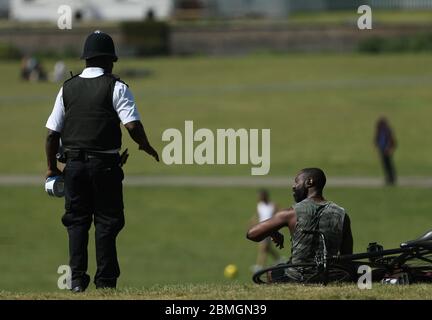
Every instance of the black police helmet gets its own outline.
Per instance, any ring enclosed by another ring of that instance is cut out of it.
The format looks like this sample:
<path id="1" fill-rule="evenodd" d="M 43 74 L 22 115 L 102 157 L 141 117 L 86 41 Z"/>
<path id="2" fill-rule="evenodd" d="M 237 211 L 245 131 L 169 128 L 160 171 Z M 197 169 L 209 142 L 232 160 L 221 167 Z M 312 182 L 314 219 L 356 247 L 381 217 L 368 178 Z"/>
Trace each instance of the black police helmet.
<path id="1" fill-rule="evenodd" d="M 83 53 L 80 59 L 88 59 L 93 58 L 99 56 L 111 56 L 114 62 L 118 60 L 117 54 L 116 56 L 115 50 L 114 43 L 111 37 L 107 34 L 99 31 L 95 31 L 87 37 L 84 46 Z"/>

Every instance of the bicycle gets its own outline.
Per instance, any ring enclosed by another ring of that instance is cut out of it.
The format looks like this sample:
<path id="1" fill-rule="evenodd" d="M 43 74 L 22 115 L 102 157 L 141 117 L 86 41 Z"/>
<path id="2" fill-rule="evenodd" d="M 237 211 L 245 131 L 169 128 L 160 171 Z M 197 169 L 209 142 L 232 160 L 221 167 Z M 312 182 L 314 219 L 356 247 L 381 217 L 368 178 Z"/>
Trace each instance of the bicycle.
<path id="1" fill-rule="evenodd" d="M 370 243 L 367 252 L 347 255 L 328 255 L 325 235 L 317 230 L 303 230 L 302 233 L 318 236 L 321 249 L 317 251 L 314 262 L 308 263 L 284 263 L 258 271 L 253 276 L 253 281 L 258 284 L 283 283 L 288 282 L 308 284 L 319 284 L 357 282 L 360 275 L 358 271 L 360 266 L 367 266 L 371 270 L 372 281 L 378 281 L 394 283 L 420 283 L 427 282 L 432 283 L 432 229 L 417 239 L 401 243 L 399 248 L 384 250 L 382 246 L 376 243 Z"/>

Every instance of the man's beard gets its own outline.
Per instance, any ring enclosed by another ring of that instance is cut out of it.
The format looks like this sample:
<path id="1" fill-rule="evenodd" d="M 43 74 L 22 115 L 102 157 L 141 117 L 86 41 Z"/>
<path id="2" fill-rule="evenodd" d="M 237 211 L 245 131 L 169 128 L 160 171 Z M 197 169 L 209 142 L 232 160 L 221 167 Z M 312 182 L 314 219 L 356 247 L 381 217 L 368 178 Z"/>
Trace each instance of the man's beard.
<path id="1" fill-rule="evenodd" d="M 293 196 L 296 203 L 303 201 L 305 198 L 306 200 L 306 190 L 304 189 L 297 189 L 293 191 Z"/>

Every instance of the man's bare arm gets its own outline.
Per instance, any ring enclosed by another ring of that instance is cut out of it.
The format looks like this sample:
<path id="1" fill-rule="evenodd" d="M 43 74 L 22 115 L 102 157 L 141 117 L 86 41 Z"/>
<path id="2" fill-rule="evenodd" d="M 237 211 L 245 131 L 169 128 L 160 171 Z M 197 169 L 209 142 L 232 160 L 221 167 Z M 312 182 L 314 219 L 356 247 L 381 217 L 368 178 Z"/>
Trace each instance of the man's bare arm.
<path id="1" fill-rule="evenodd" d="M 291 208 L 277 212 L 272 218 L 257 224 L 250 228 L 247 234 L 247 239 L 257 242 L 264 240 L 267 237 L 277 233 L 279 229 L 285 226 L 289 227 L 292 233 L 293 220 L 295 220 L 296 215 L 294 209 Z"/>
<path id="2" fill-rule="evenodd" d="M 57 164 L 57 160 L 56 155 L 58 151 L 60 142 L 60 133 L 57 132 L 52 130 L 48 130 L 48 134 L 47 134 L 45 146 L 45 150 L 47 161 L 47 168 L 46 178 L 53 176 L 61 175 L 61 171 L 58 169 Z"/>
<path id="3" fill-rule="evenodd" d="M 351 229 L 351 225 L 349 216 L 346 214 L 344 219 L 343 232 L 343 237 L 340 252 L 341 255 L 348 254 L 352 254 L 353 252 L 353 238 Z"/>
<path id="4" fill-rule="evenodd" d="M 139 145 L 139 149 L 144 151 L 155 158 L 158 162 L 159 161 L 159 157 L 157 152 L 152 147 L 149 142 L 143 126 L 141 122 L 139 121 L 133 121 L 126 124 L 125 125 L 126 129 L 127 129 L 129 134 L 134 141 Z"/>

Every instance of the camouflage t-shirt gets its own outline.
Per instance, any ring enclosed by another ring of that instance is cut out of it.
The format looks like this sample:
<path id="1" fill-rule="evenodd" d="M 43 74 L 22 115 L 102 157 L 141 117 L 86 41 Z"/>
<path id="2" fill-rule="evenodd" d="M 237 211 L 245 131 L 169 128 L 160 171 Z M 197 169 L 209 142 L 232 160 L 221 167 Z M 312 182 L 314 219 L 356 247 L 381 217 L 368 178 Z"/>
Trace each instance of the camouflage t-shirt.
<path id="1" fill-rule="evenodd" d="M 306 199 L 293 206 L 297 216 L 297 224 L 291 239 L 291 263 L 307 263 L 314 262 L 317 250 L 322 250 L 320 243 L 319 235 L 305 234 L 301 230 L 318 230 L 324 233 L 326 240 L 327 252 L 331 255 L 335 255 L 339 253 L 343 238 L 343 229 L 344 219 L 346 214 L 345 209 L 332 202 L 328 201 L 320 203 L 315 202 L 311 199 Z"/>

